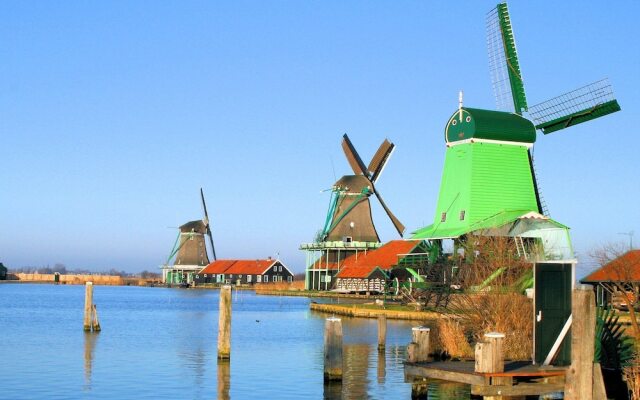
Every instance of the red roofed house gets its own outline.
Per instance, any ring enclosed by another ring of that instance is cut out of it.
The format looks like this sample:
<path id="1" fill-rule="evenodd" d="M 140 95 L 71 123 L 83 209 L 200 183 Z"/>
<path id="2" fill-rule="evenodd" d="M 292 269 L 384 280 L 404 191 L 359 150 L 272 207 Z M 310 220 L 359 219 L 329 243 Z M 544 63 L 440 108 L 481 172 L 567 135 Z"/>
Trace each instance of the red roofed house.
<path id="1" fill-rule="evenodd" d="M 275 282 L 292 282 L 294 275 L 280 260 L 269 258 L 268 259 L 248 260 L 218 260 L 211 263 L 198 272 L 195 278 L 195 282 L 200 284 L 204 283 L 233 284 L 238 285 Z"/>
<path id="2" fill-rule="evenodd" d="M 581 279 L 581 283 L 590 284 L 594 285 L 596 289 L 596 299 L 598 305 L 614 304 L 621 305 L 620 302 L 626 302 L 619 289 L 623 287 L 628 291 L 632 291 L 640 287 L 640 250 L 631 250 L 621 256 L 609 262 L 586 277 Z M 636 292 L 635 296 L 639 295 Z"/>
<path id="3" fill-rule="evenodd" d="M 385 244 L 378 249 L 372 250 L 358 257 L 352 256 L 348 258 L 344 261 L 343 268 L 337 273 L 335 289 L 339 291 L 350 292 L 383 292 L 391 269 L 399 265 L 402 259 L 408 256 L 418 248 L 422 240 L 394 240 Z"/>

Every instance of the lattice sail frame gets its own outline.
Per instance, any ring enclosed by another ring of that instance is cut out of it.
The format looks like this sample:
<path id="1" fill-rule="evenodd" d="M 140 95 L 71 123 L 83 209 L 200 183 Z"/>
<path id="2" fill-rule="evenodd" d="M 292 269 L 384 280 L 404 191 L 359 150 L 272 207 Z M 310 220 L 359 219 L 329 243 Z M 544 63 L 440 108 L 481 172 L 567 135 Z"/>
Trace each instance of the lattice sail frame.
<path id="1" fill-rule="evenodd" d="M 514 112 L 520 114 L 528 109 L 522 76 L 520 69 L 512 26 L 506 3 L 500 3 L 486 15 L 486 32 L 489 67 L 496 104 L 499 110 Z"/>
<path id="2" fill-rule="evenodd" d="M 545 134 L 553 132 L 615 112 L 620 110 L 620 106 L 614 97 L 613 91 L 608 79 L 605 78 L 572 91 L 533 106 L 529 108 L 530 117 L 533 119 L 537 129 L 541 129 Z"/>

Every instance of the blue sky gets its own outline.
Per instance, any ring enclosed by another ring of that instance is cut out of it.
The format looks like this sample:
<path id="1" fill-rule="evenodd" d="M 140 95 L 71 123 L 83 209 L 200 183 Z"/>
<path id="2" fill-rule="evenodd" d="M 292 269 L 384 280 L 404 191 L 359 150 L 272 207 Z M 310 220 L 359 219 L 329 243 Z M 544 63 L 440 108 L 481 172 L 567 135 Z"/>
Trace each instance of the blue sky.
<path id="1" fill-rule="evenodd" d="M 0 260 L 10 267 L 47 265 L 61 262 L 72 268 L 141 270 L 157 268 L 170 252 L 179 224 L 202 217 L 198 189 L 205 188 L 219 258 L 255 258 L 278 254 L 293 270 L 302 271 L 305 261 L 298 244 L 310 241 L 323 224 L 330 195 L 319 191 L 330 187 L 335 178 L 350 171 L 340 147 L 341 134 L 347 133 L 367 161 L 386 136 L 398 146 L 377 187 L 392 210 L 410 230 L 429 224 L 433 217 L 444 156 L 443 127 L 457 105 L 457 92 L 464 89 L 466 106 L 494 109 L 485 45 L 485 14 L 496 4 L 492 1 L 431 2 L 308 1 L 158 2 L 0 2 L 0 133 L 2 140 L 2 167 L 0 171 Z M 587 251 L 598 243 L 629 240 L 617 233 L 635 230 L 640 244 L 638 125 L 640 53 L 637 1 L 589 2 L 515 2 L 509 4 L 529 102 L 533 104 L 608 76 L 624 111 L 538 139 L 535 152 L 540 184 L 552 217 L 570 226 L 575 247 L 585 269 Z M 379 205 L 374 201 L 374 218 L 383 241 L 398 237 Z"/>

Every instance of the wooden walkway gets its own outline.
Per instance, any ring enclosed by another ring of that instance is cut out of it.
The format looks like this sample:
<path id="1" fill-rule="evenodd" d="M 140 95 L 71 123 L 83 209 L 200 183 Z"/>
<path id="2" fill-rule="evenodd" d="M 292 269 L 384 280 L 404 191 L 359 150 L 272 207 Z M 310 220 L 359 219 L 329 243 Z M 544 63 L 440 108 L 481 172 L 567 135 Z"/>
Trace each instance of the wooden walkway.
<path id="1" fill-rule="evenodd" d="M 533 365 L 529 362 L 504 362 L 504 372 L 488 373 L 475 372 L 475 363 L 471 361 L 448 361 L 444 362 L 410 363 L 405 363 L 405 382 L 418 383 L 427 379 L 436 379 L 467 384 L 472 386 L 471 390 L 472 394 L 482 396 L 508 396 L 541 395 L 564 391 L 564 384 L 566 367 L 545 367 Z"/>

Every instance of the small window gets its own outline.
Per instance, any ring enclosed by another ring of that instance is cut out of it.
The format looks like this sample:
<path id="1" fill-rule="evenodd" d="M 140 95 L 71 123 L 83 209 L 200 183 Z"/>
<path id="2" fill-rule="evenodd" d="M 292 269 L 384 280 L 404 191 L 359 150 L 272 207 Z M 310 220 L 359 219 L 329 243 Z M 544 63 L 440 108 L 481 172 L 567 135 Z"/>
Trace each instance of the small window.
<path id="1" fill-rule="evenodd" d="M 292 282 L 292 276 L 288 276 L 287 279 L 288 282 Z"/>
<path id="2" fill-rule="evenodd" d="M 269 279 L 268 275 L 264 275 L 264 281 L 266 284 L 269 280 L 268 277 Z"/>
<path id="3" fill-rule="evenodd" d="M 240 280 L 242 278 L 242 274 L 241 273 L 238 277 Z"/>
<path id="4" fill-rule="evenodd" d="M 460 211 L 460 219 L 461 221 L 465 219 L 465 210 L 461 210 L 463 211 Z"/>
<path id="5" fill-rule="evenodd" d="M 446 212 L 443 212 L 441 215 L 441 222 L 445 222 L 446 220 L 446 216 L 447 218 Z"/>
<path id="6" fill-rule="evenodd" d="M 229 277 L 231 280 L 233 278 L 233 274 L 230 274 Z"/>
<path id="7" fill-rule="evenodd" d="M 252 282 L 252 275 L 247 275 L 247 281 L 248 283 Z"/>
<path id="8" fill-rule="evenodd" d="M 468 115 L 465 119 L 465 121 L 468 122 L 466 123 L 471 122 L 471 117 L 469 116 Z"/>
<path id="9" fill-rule="evenodd" d="M 206 274 L 204 274 L 205 279 L 207 277 L 209 276 Z"/>
<path id="10" fill-rule="evenodd" d="M 282 266 L 278 266 L 278 271 L 281 272 L 282 272 Z"/>
<path id="11" fill-rule="evenodd" d="M 199 275 L 196 275 L 196 279 L 199 279 Z"/>
<path id="12" fill-rule="evenodd" d="M 257 275 L 256 280 L 256 282 L 260 283 L 262 280 L 262 275 Z"/>

